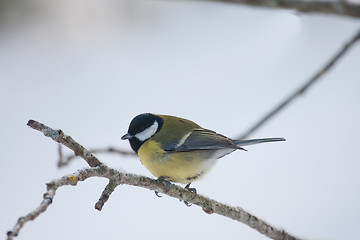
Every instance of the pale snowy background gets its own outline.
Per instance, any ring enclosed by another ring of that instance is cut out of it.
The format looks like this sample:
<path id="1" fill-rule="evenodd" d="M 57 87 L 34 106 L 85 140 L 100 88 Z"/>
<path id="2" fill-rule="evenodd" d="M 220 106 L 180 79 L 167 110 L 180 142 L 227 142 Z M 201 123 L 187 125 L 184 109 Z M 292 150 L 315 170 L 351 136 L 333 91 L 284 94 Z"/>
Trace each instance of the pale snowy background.
<path id="1" fill-rule="evenodd" d="M 55 128 L 60 128 L 87 148 L 114 146 L 129 149 L 128 143 L 120 140 L 132 118 L 139 113 L 150 112 L 175 115 L 191 119 L 203 126 L 232 137 L 240 135 L 265 113 L 292 92 L 324 64 L 360 28 L 359 19 L 329 15 L 306 15 L 287 10 L 274 10 L 208 2 L 168 1 L 84 1 L 47 1 L 34 0 L 1 5 L 0 26 L 0 82 L 1 132 L 0 157 L 1 161 L 0 236 L 4 237 L 19 218 L 36 208 L 42 199 L 46 182 L 87 166 L 85 162 L 78 159 L 65 169 L 57 170 L 57 144 L 26 126 L 28 119 L 35 119 Z M 201 194 L 243 208 L 274 225 L 280 227 L 297 236 L 312 239 L 358 239 L 360 204 L 360 155 L 358 150 L 360 127 L 360 45 L 358 42 L 343 59 L 302 97 L 256 132 L 252 137 L 285 137 L 287 142 L 249 147 L 249 152 L 236 152 L 222 159 L 206 177 L 193 185 Z M 196 239 L 268 239 L 243 224 L 215 215 L 208 215 L 195 205 L 189 208 L 177 200 L 167 197 L 157 198 L 153 192 L 135 187 L 119 186 L 100 212 L 93 208 L 106 184 L 106 180 L 93 178 L 72 187 L 59 188 L 53 203 L 43 215 L 26 225 L 17 239 Z M 136 158 L 126 158 L 110 155 L 99 155 L 100 159 L 112 167 L 143 175 L 151 176 Z"/>

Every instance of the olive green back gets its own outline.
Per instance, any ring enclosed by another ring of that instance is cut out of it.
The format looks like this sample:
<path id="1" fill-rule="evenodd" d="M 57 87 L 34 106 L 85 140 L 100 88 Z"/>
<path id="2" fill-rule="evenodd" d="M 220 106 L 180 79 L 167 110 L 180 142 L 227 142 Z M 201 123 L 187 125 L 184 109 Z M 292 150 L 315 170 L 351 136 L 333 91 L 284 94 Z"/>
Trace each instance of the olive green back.
<path id="1" fill-rule="evenodd" d="M 199 125 L 189 120 L 172 116 L 164 115 L 157 115 L 162 118 L 164 122 L 163 123 L 162 129 L 153 136 L 152 139 L 160 143 L 164 149 L 171 149 L 175 147 L 179 142 L 182 138 L 191 132 L 195 129 L 202 129 Z"/>

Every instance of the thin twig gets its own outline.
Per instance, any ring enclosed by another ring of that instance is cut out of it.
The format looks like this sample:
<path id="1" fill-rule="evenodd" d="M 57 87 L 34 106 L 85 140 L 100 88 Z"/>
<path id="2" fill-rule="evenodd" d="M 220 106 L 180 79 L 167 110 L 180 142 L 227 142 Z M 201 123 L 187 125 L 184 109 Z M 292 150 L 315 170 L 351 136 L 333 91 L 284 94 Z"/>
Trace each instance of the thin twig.
<path id="1" fill-rule="evenodd" d="M 79 154 L 90 166 L 97 162 L 97 166 L 87 169 L 81 170 L 74 174 L 65 176 L 59 179 L 47 184 L 47 191 L 44 195 L 44 199 L 48 199 L 46 203 L 41 203 L 39 207 L 29 214 L 27 214 L 34 217 L 21 218 L 22 220 L 17 222 L 13 229 L 8 232 L 8 240 L 13 239 L 20 231 L 26 222 L 34 219 L 47 209 L 51 203 L 56 191 L 58 187 L 66 185 L 76 185 L 78 181 L 83 181 L 90 177 L 101 177 L 109 179 L 109 183 L 103 192 L 99 200 L 95 205 L 96 209 L 101 210 L 104 204 L 108 199 L 110 195 L 119 184 L 126 184 L 140 187 L 156 191 L 174 198 L 180 199 L 198 206 L 202 208 L 204 212 L 210 214 L 215 213 L 243 223 L 272 239 L 280 239 L 295 240 L 297 238 L 280 229 L 275 228 L 266 222 L 258 218 L 239 207 L 234 207 L 227 205 L 193 192 L 172 183 L 170 187 L 165 182 L 138 175 L 120 172 L 101 163 L 95 156 L 87 154 Z M 31 119 L 28 124 L 31 127 L 42 132 L 47 136 L 52 138 L 55 141 L 60 142 L 75 152 L 79 149 L 83 150 L 80 152 L 89 152 L 70 137 L 64 134 L 62 131 L 55 130 Z M 50 190 L 51 194 L 49 195 Z"/>
<path id="2" fill-rule="evenodd" d="M 56 191 L 59 187 L 67 185 L 76 185 L 78 181 L 82 181 L 91 176 L 95 175 L 95 169 L 87 169 L 85 170 L 79 170 L 76 174 L 70 175 L 65 176 L 59 179 L 53 181 L 47 184 L 47 191 L 43 195 L 43 199 L 39 206 L 33 211 L 23 217 L 20 217 L 12 230 L 7 232 L 8 240 L 11 240 L 18 235 L 20 231 L 23 227 L 25 223 L 35 219 L 42 213 L 46 211 L 49 206 L 53 201 Z"/>
<path id="3" fill-rule="evenodd" d="M 107 147 L 109 148 L 104 148 L 90 149 L 89 151 L 94 154 L 103 153 L 109 153 L 118 154 L 124 156 L 136 156 L 136 155 L 133 151 L 129 151 L 116 148 L 112 147 Z M 73 160 L 77 157 L 76 155 L 72 154 L 67 156 L 63 156 L 61 145 L 60 143 L 59 146 L 59 154 L 58 167 L 60 168 L 66 166 Z"/>
<path id="4" fill-rule="evenodd" d="M 351 39 L 348 43 L 344 45 L 334 57 L 330 59 L 330 61 L 313 76 L 292 94 L 288 97 L 283 100 L 282 102 L 269 112 L 263 117 L 244 133 L 238 139 L 244 139 L 246 138 L 266 122 L 290 103 L 297 97 L 304 93 L 311 86 L 323 76 L 328 70 L 332 68 L 337 61 L 347 52 L 354 43 L 360 39 L 360 29 Z"/>
<path id="5" fill-rule="evenodd" d="M 340 0 L 334 1 L 322 1 L 318 0 L 314 1 L 300 0 L 207 0 L 210 1 L 220 2 L 227 3 L 233 3 L 246 5 L 258 7 L 275 8 L 280 9 L 292 9 L 300 12 L 311 13 L 321 13 L 341 15 L 355 17 L 360 17 L 360 4 L 353 3 L 349 1 Z"/>
<path id="6" fill-rule="evenodd" d="M 27 124 L 27 125 L 36 130 L 40 131 L 46 136 L 51 138 L 55 141 L 64 145 L 74 151 L 75 156 L 77 156 L 81 157 L 87 162 L 90 167 L 94 167 L 98 166 L 102 164 L 92 153 L 76 142 L 69 136 L 64 134 L 61 129 L 56 131 L 48 127 L 43 124 L 33 120 L 29 120 Z"/>

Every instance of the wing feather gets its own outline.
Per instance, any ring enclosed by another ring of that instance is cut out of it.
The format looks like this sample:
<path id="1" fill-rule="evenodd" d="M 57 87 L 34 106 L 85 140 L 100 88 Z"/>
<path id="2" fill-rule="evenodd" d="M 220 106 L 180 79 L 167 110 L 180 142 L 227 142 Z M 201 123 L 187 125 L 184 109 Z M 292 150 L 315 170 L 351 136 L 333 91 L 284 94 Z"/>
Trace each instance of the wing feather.
<path id="1" fill-rule="evenodd" d="M 244 149 L 234 144 L 232 140 L 222 135 L 210 130 L 206 129 L 195 129 L 184 139 L 179 140 L 178 144 L 174 148 L 170 149 L 168 147 L 168 151 L 181 152 L 197 150 L 209 150 L 232 149 Z"/>

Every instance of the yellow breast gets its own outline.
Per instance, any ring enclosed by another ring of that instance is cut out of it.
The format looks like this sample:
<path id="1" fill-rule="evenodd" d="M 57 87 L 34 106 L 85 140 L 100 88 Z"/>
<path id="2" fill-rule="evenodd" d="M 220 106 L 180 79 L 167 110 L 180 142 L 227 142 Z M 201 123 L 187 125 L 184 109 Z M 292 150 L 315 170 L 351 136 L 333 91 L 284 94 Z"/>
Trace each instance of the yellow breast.
<path id="1" fill-rule="evenodd" d="M 188 183 L 196 180 L 210 170 L 210 167 L 215 163 L 215 159 L 205 159 L 201 151 L 181 152 L 166 152 L 162 150 L 161 145 L 157 142 L 152 140 L 148 140 L 142 145 L 138 151 L 138 155 L 143 165 L 157 178 L 164 177 L 165 179 L 173 182 Z"/>

